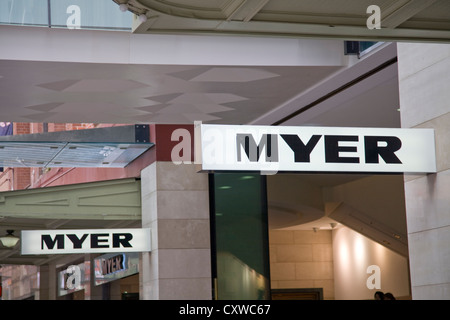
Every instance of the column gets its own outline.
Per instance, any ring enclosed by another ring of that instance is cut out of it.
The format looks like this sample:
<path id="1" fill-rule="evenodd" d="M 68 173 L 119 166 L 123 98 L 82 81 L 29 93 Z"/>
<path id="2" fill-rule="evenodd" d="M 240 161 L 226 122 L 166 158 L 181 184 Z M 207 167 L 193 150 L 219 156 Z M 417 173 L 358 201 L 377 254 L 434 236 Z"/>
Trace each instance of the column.
<path id="1" fill-rule="evenodd" d="M 149 300 L 164 300 L 175 299 L 180 300 L 211 299 L 211 263 L 210 244 L 208 174 L 198 173 L 194 164 L 183 164 L 177 165 L 169 161 L 159 161 L 153 163 L 141 172 L 142 198 L 142 227 L 150 227 L 152 235 L 152 252 L 141 254 L 140 275 L 140 299 Z"/>
<path id="2" fill-rule="evenodd" d="M 449 270 L 450 258 L 450 198 L 448 190 L 450 190 L 450 50 L 450 44 L 398 43 L 400 107 L 402 127 L 409 128 L 434 128 L 436 143 L 437 173 L 424 175 L 405 175 L 405 196 L 412 294 L 412 299 L 450 299 L 450 274 Z"/>
<path id="3" fill-rule="evenodd" d="M 104 296 L 103 291 L 103 286 L 95 286 L 95 271 L 94 258 L 100 255 L 98 254 L 85 254 L 84 257 L 85 272 L 85 276 L 89 282 L 85 284 L 84 297 L 85 300 L 102 300 Z"/>
<path id="4" fill-rule="evenodd" d="M 39 266 L 39 300 L 56 300 L 56 291 L 57 285 L 56 283 L 57 279 L 56 268 L 55 264 L 47 264 Z"/>

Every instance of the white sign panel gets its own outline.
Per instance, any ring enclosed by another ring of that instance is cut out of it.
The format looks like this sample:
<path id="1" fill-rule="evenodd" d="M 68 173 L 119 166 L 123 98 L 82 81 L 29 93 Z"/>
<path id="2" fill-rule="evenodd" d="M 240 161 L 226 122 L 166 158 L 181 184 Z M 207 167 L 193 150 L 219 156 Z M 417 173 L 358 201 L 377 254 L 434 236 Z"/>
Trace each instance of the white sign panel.
<path id="1" fill-rule="evenodd" d="M 279 171 L 284 172 L 375 172 L 396 173 L 427 173 L 436 172 L 434 129 L 428 129 L 328 127 L 250 126 L 227 125 L 201 125 L 201 156 L 202 170 L 209 171 L 258 171 L 275 173 Z"/>
<path id="2" fill-rule="evenodd" d="M 51 254 L 91 253 L 126 252 L 140 252 L 151 251 L 151 244 L 150 229 L 139 229 L 87 229 L 65 230 L 34 230 L 21 232 L 21 251 L 22 255 Z"/>

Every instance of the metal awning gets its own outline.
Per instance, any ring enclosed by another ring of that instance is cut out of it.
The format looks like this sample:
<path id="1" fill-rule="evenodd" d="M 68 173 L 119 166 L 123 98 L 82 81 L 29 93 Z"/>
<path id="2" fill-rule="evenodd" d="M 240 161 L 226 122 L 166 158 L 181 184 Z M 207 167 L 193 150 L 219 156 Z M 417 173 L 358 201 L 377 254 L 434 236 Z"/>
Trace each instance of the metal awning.
<path id="1" fill-rule="evenodd" d="M 132 228 L 141 227 L 141 180 L 134 178 L 120 179 L 40 188 L 0 192 L 0 236 L 5 235 L 7 230 L 14 230 L 14 235 L 20 237 L 22 230 L 82 229 L 123 228 Z M 20 243 L 13 248 L 6 248 L 0 242 L 0 264 L 21 264 L 42 265 L 60 258 L 52 255 L 42 255 L 22 256 L 20 252 Z"/>
<path id="2" fill-rule="evenodd" d="M 7 167 L 125 167 L 155 144 L 150 142 L 149 125 L 132 125 L 130 126 L 122 126 L 70 131 L 51 132 L 35 134 L 4 136 L 0 136 L 0 166 Z"/>

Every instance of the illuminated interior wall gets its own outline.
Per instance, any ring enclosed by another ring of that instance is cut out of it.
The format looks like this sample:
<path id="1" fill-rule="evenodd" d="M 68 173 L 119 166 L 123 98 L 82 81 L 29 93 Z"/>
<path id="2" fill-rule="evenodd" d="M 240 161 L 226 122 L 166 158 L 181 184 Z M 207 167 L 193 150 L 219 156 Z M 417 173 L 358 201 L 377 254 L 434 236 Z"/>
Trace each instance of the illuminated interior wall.
<path id="1" fill-rule="evenodd" d="M 375 291 L 391 292 L 398 299 L 409 299 L 410 293 L 408 259 L 350 229 L 345 227 L 340 227 L 332 231 L 335 290 L 335 300 L 356 300 L 373 299 Z"/>
<path id="2" fill-rule="evenodd" d="M 288 289 L 323 288 L 323 300 L 334 300 L 334 283 L 333 264 L 332 239 L 330 230 L 320 230 L 316 232 L 309 230 L 279 230 L 270 230 L 269 234 L 270 248 L 270 263 L 271 285 L 271 289 Z"/>

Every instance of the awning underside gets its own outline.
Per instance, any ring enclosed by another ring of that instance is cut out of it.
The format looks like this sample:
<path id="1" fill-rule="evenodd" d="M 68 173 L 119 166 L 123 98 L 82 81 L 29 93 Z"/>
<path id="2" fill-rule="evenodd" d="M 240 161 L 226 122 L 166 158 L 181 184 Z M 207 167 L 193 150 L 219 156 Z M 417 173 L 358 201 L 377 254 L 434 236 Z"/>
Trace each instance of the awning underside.
<path id="1" fill-rule="evenodd" d="M 37 134 L 5 136 L 0 137 L 0 166 L 5 167 L 125 167 L 155 144 L 150 143 L 149 125 L 134 125 L 70 131 L 53 132 Z"/>
<path id="2" fill-rule="evenodd" d="M 0 142 L 0 166 L 5 167 L 124 167 L 150 148 L 153 145 L 145 144 L 125 144 L 103 143 L 73 143 L 63 142 L 59 143 L 25 142 Z"/>
<path id="3" fill-rule="evenodd" d="M 0 235 L 5 235 L 8 230 L 14 230 L 14 234 L 19 237 L 22 230 L 80 229 L 125 228 L 141 227 L 141 188 L 139 179 L 129 178 L 123 179 L 111 180 L 23 190 L 0 192 Z M 0 264 L 31 264 L 38 265 L 47 263 L 57 258 L 53 256 L 21 256 L 20 251 L 20 242 L 13 248 L 6 248 L 0 244 Z"/>

